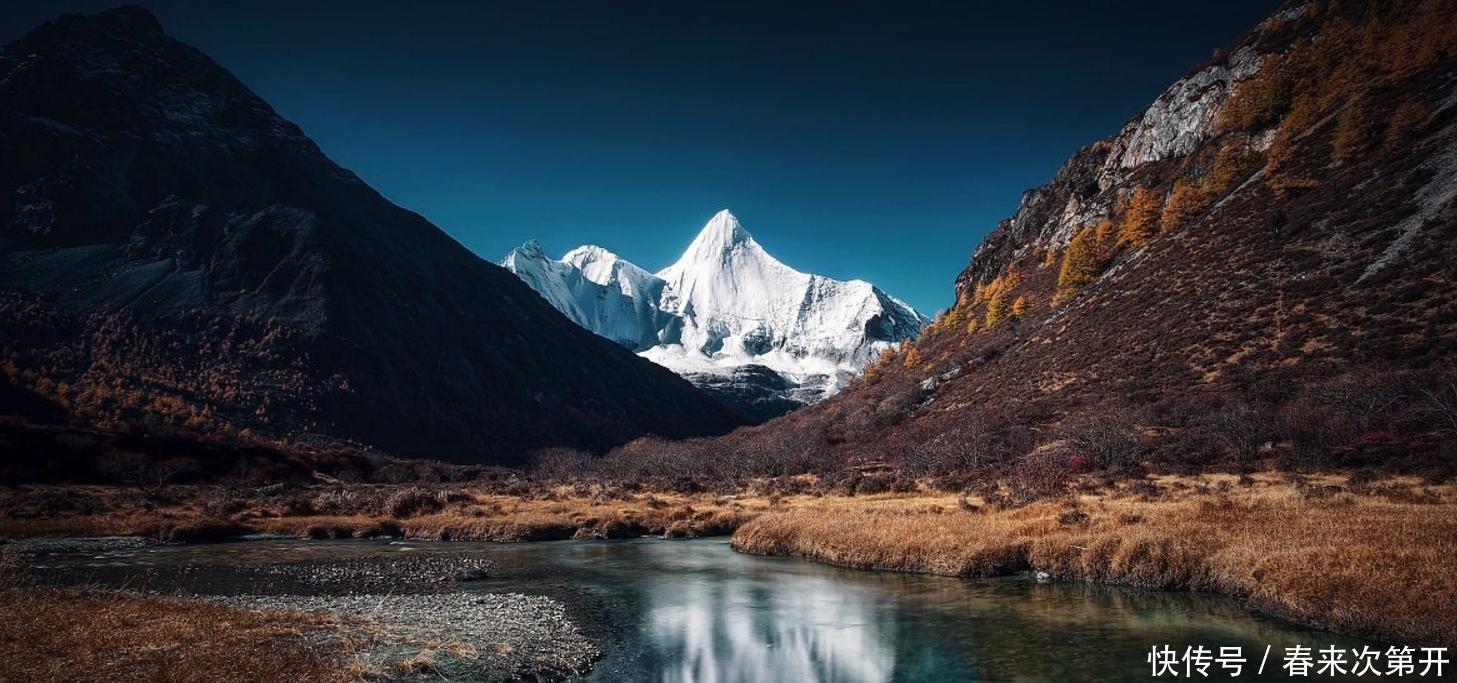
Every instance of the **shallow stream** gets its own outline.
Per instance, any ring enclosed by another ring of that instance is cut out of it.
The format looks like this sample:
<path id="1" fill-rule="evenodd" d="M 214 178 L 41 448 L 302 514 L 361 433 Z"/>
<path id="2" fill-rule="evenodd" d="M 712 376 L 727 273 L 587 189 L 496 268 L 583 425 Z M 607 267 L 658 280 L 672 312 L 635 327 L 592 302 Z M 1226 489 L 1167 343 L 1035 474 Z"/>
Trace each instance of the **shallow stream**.
<path id="1" fill-rule="evenodd" d="M 28 571 L 33 581 L 57 584 L 87 583 L 182 595 L 221 595 L 355 592 L 349 585 L 307 580 L 282 568 L 370 562 L 382 566 L 404 563 L 430 570 L 429 557 L 444 553 L 489 568 L 489 578 L 477 581 L 397 582 L 384 590 L 396 593 L 446 591 L 541 594 L 562 601 L 581 630 L 607 654 L 585 680 L 686 682 L 1095 681 L 1172 680 L 1199 680 L 1374 680 L 1375 675 L 1352 676 L 1353 649 L 1376 649 L 1375 670 L 1387 675 L 1386 646 L 1310 630 L 1249 613 L 1232 600 L 1196 594 L 1150 591 L 1068 582 L 1040 583 L 1031 576 L 976 580 L 840 569 L 792 558 L 767 558 L 733 553 L 726 539 L 680 540 L 642 539 L 514 544 L 416 542 L 268 540 L 36 554 Z M 1311 667 L 1303 678 L 1283 668 L 1288 647 L 1307 646 Z M 1167 645 L 1182 660 L 1155 680 L 1149 652 Z M 1182 655 L 1199 646 L 1211 653 L 1205 675 L 1186 669 Z M 1346 676 L 1319 670 L 1331 646 L 1342 649 Z M 1238 673 L 1217 661 L 1222 648 L 1236 648 L 1244 660 Z M 377 584 L 362 592 L 382 592 Z"/>

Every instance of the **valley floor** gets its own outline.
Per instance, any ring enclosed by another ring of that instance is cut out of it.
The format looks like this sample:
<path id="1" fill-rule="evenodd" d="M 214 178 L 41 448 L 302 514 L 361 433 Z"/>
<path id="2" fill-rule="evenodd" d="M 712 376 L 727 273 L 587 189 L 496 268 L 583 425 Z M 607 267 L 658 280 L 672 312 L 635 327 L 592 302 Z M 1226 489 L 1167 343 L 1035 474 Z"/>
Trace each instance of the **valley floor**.
<path id="1" fill-rule="evenodd" d="M 800 556 L 843 566 L 974 577 L 1033 570 L 1064 580 L 1085 580 L 1172 590 L 1194 590 L 1233 596 L 1255 610 L 1315 627 L 1398 645 L 1457 647 L 1457 485 L 1398 476 L 1373 480 L 1337 475 L 1296 475 L 1266 472 L 1252 475 L 1153 476 L 1120 482 L 1086 477 L 1062 495 L 1015 507 L 1002 500 L 925 491 L 854 496 L 819 493 L 810 485 L 734 494 L 649 492 L 602 485 L 522 486 L 506 491 L 443 484 L 383 486 L 323 482 L 317 485 L 240 490 L 217 487 L 174 487 L 158 500 L 122 488 L 24 486 L 0 490 L 0 538 L 137 534 L 165 540 L 201 540 L 251 533 L 321 538 L 372 536 L 504 541 L 733 534 L 733 547 L 741 552 Z M 35 613 L 36 632 L 54 630 L 48 619 L 64 620 L 70 602 L 143 600 L 58 591 L 8 590 L 0 598 Z M 239 649 L 273 642 L 278 626 L 264 619 L 255 638 L 236 638 Z M 133 603 L 142 614 L 157 610 L 185 621 L 189 612 L 173 603 Z M 0 637 L 5 661 L 19 656 L 15 634 Z M 306 620 L 288 628 L 305 631 L 319 626 Z"/>

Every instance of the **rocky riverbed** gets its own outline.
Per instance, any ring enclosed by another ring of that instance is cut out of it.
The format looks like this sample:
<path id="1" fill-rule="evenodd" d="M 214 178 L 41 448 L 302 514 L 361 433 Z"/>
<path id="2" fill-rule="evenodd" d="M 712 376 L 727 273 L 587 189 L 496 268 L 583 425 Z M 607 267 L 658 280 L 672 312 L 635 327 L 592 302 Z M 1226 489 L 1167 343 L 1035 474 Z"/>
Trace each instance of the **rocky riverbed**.
<path id="1" fill-rule="evenodd" d="M 448 594 L 313 596 L 286 595 L 233 597 L 228 602 L 255 609 L 322 610 L 344 617 L 344 634 L 363 645 L 354 656 L 357 670 L 419 676 L 457 681 L 558 681 L 587 672 L 602 653 L 576 629 L 560 603 L 545 597 L 520 594 L 452 593 Z"/>
<path id="2" fill-rule="evenodd" d="M 163 545 L 157 540 L 138 536 L 109 536 L 103 537 L 35 538 L 20 539 L 0 544 L 0 549 L 28 555 L 49 554 L 90 554 L 138 549 Z"/>
<path id="3" fill-rule="evenodd" d="M 588 672 L 602 654 L 569 617 L 565 605 L 550 597 L 524 594 L 519 580 L 492 593 L 493 560 L 480 550 L 424 549 L 401 543 L 360 547 L 359 552 L 341 557 L 265 561 L 266 553 L 253 554 L 246 543 L 205 546 L 167 546 L 138 537 L 30 539 L 4 544 L 10 569 L 7 581 L 14 585 L 76 585 L 223 601 L 251 609 L 331 612 L 339 617 L 339 629 L 320 638 L 341 639 L 352 671 L 366 677 L 387 676 L 393 679 L 472 681 L 560 681 Z"/>
<path id="4" fill-rule="evenodd" d="M 264 586 L 273 588 L 268 592 L 291 592 L 330 595 L 446 593 L 454 591 L 458 582 L 479 581 L 489 578 L 493 562 L 469 553 L 423 551 L 321 561 L 275 562 L 239 567 L 240 571 L 258 577 Z"/>

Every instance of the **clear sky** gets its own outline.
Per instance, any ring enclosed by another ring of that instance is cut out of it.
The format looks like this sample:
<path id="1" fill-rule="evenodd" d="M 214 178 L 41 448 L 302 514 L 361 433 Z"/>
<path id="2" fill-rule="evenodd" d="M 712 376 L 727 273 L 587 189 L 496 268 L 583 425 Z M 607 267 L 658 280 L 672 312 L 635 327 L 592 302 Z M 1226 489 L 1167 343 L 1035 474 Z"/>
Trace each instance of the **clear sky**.
<path id="1" fill-rule="evenodd" d="M 481 257 L 494 261 L 531 238 L 555 256 L 584 243 L 599 244 L 652 271 L 670 265 L 714 212 L 727 207 L 771 254 L 798 270 L 870 281 L 928 314 L 951 304 L 953 280 L 987 232 L 1015 210 L 1022 191 L 1046 182 L 1069 153 L 1113 133 L 1176 79 L 1276 9 L 1278 0 L 977 1 L 531 0 L 448 2 L 158 0 L 145 3 L 171 35 L 208 53 L 317 141 L 325 152 L 398 204 L 422 214 Z M 61 12 L 93 13 L 117 2 L 12 0 L 0 14 L 0 40 L 8 41 Z"/>

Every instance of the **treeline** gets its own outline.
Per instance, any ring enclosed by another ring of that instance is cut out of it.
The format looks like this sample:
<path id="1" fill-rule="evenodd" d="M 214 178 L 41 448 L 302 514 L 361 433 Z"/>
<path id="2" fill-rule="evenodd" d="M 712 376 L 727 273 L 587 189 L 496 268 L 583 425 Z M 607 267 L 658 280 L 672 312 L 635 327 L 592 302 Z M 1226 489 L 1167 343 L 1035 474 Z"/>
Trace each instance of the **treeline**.
<path id="1" fill-rule="evenodd" d="M 0 291 L 0 380 L 33 393 L 68 412 L 74 421 L 106 431 L 129 429 L 134 424 L 236 435 L 244 431 L 235 425 L 252 423 L 277 432 L 308 430 L 309 424 L 295 424 L 274 406 L 316 406 L 325 395 L 347 386 L 341 377 L 322 377 L 308 368 L 306 343 L 281 321 L 243 316 L 217 316 L 195 311 L 176 312 L 162 331 L 156 333 L 129 311 L 96 311 L 80 318 L 63 312 L 42 296 Z"/>

